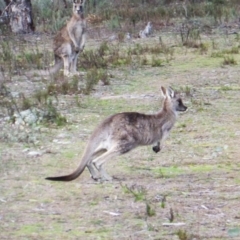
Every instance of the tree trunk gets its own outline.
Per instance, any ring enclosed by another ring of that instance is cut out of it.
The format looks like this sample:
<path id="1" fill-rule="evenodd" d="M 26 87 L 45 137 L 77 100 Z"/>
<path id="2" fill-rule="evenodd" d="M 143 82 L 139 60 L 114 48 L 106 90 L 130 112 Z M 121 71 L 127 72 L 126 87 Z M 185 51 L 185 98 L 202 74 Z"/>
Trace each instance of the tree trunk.
<path id="1" fill-rule="evenodd" d="M 32 7 L 31 0 L 11 0 L 9 4 L 6 8 L 5 10 L 9 19 L 9 22 L 12 32 L 17 33 L 28 33 L 33 32 L 35 28 L 33 23 L 32 12 Z"/>

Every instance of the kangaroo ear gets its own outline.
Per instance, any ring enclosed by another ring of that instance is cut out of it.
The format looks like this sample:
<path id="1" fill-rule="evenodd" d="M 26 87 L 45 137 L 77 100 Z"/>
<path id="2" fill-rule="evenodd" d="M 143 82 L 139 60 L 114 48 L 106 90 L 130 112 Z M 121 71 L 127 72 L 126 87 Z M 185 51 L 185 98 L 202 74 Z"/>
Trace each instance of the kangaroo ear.
<path id="1" fill-rule="evenodd" d="M 170 87 L 168 89 L 168 95 L 172 98 L 174 98 L 175 94 L 173 89 Z"/>
<path id="2" fill-rule="evenodd" d="M 167 96 L 167 92 L 166 90 L 162 85 L 161 87 L 161 91 L 164 98 L 168 97 Z"/>

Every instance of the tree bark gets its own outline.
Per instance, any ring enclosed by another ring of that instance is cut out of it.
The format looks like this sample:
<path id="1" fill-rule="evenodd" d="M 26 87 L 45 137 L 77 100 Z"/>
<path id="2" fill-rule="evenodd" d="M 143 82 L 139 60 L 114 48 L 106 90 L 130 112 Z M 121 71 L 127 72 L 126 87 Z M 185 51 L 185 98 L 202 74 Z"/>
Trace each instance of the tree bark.
<path id="1" fill-rule="evenodd" d="M 9 24 L 13 33 L 28 33 L 33 32 L 35 28 L 34 26 L 32 14 L 32 7 L 31 0 L 11 0 L 5 10 L 8 18 L 9 20 Z"/>

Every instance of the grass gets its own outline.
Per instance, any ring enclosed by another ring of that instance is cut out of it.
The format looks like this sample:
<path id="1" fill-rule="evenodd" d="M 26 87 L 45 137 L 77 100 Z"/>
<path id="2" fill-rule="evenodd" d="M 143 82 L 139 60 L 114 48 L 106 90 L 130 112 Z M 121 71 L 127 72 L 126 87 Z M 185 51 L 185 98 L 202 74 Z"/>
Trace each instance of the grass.
<path id="1" fill-rule="evenodd" d="M 222 62 L 225 56 L 233 56 L 235 61 L 239 62 L 236 45 L 238 40 L 229 38 L 227 43 L 224 35 L 214 35 L 215 47 L 210 44 L 211 38 L 200 33 L 202 45 L 197 48 L 184 47 L 177 44 L 174 34 L 166 36 L 161 32 L 163 44 L 159 43 L 158 31 L 152 39 L 137 39 L 130 46 L 124 42 L 115 44 L 89 42 L 86 46 L 86 56 L 82 56 L 79 67 L 86 72 L 85 76 L 77 79 L 66 79 L 60 74 L 50 81 L 36 77 L 27 79 L 8 70 L 12 77 L 4 79 L 4 84 L 13 92 L 22 92 L 25 97 L 24 108 L 34 105 L 45 107 L 50 98 L 58 113 L 65 117 L 67 122 L 59 127 L 55 124 L 40 124 L 34 127 L 28 126 L 20 126 L 18 132 L 35 137 L 36 141 L 1 141 L 0 150 L 1 161 L 0 165 L 2 180 L 1 184 L 2 192 L 0 201 L 1 209 L 1 228 L 0 239 L 54 239 L 146 239 L 150 237 L 156 239 L 170 239 L 174 236 L 180 239 L 189 239 L 193 237 L 201 239 L 218 239 L 239 238 L 239 226 L 235 223 L 238 218 L 239 192 L 238 160 L 239 152 L 238 130 L 239 124 L 238 104 L 239 100 L 239 65 L 229 64 L 223 66 Z M 87 170 L 75 181 L 67 183 L 47 182 L 44 177 L 71 173 L 78 165 L 91 132 L 105 117 L 118 112 L 135 111 L 150 113 L 158 111 L 162 101 L 159 90 L 161 85 L 167 86 L 171 85 L 183 94 L 184 101 L 189 108 L 185 114 L 180 114 L 177 122 L 160 153 L 155 154 L 150 147 L 140 147 L 129 153 L 111 160 L 106 164 L 107 172 L 119 179 L 109 183 L 100 184 L 92 181 Z M 28 157 L 26 148 L 30 150 L 40 150 L 45 153 L 40 157 Z M 5 123 L 9 136 L 16 131 L 16 125 Z M 185 222 L 185 227 L 162 226 L 166 222 L 176 223 Z M 5 64 L 14 63 L 10 51 L 5 53 Z M 84 96 L 87 79 L 94 83 Z M 1 101 L 8 101 L 8 94 L 0 92 Z M 33 51 L 29 59 L 33 57 L 37 67 L 37 51 Z M 7 108 L 1 108 L 1 114 L 6 114 Z M 152 66 L 152 59 L 156 60 L 158 66 Z M 144 64 L 138 61 L 147 57 Z M 24 54 L 20 53 L 19 59 L 23 59 Z M 28 66 L 23 60 L 25 70 Z M 213 51 L 219 56 L 213 57 Z M 40 42 L 38 48 L 44 44 Z M 164 61 L 158 63 L 159 58 Z M 189 9 L 192 15 L 194 10 Z M 80 90 L 75 87 L 80 86 Z"/>

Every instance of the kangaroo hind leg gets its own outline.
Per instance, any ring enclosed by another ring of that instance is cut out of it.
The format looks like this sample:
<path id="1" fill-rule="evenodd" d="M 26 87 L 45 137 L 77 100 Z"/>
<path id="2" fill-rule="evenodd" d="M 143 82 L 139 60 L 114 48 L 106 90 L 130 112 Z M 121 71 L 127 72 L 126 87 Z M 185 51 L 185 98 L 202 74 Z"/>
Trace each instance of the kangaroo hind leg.
<path id="1" fill-rule="evenodd" d="M 72 74 L 76 74 L 77 72 L 77 62 L 79 53 L 74 53 L 72 57 L 70 66 L 70 70 Z"/>
<path id="2" fill-rule="evenodd" d="M 96 168 L 100 172 L 101 176 L 101 179 L 104 181 L 111 181 L 112 179 L 112 177 L 108 175 L 103 167 L 103 165 L 107 160 L 112 158 L 121 154 L 119 150 L 115 147 L 112 147 L 112 148 L 108 150 L 93 160 L 93 163 Z"/>
<path id="3" fill-rule="evenodd" d="M 70 57 L 68 55 L 64 55 L 63 57 L 62 55 L 64 66 L 64 75 L 67 76 L 70 74 Z"/>
<path id="4" fill-rule="evenodd" d="M 87 167 L 90 173 L 92 179 L 96 180 L 97 181 L 100 177 L 98 171 L 92 162 L 91 162 L 87 164 Z"/>
<path id="5" fill-rule="evenodd" d="M 93 163 L 92 160 L 96 158 L 101 155 L 107 151 L 106 148 L 102 148 L 104 147 L 100 145 L 95 151 L 92 157 L 91 158 L 91 159 L 87 165 L 87 167 L 90 173 L 92 179 L 96 180 L 97 181 L 101 178 L 100 173 Z"/>

